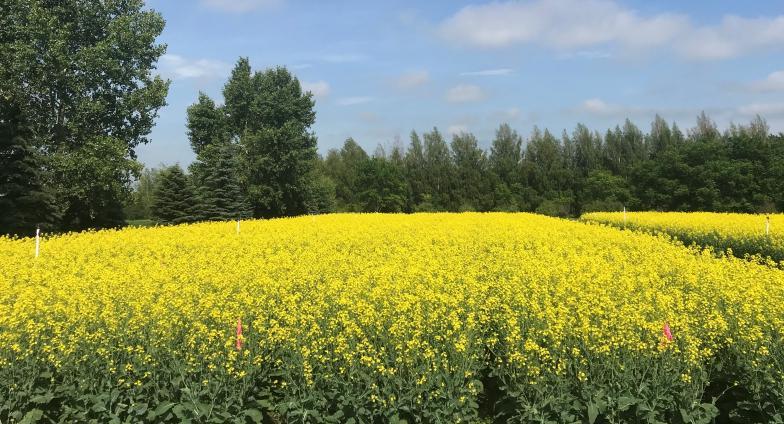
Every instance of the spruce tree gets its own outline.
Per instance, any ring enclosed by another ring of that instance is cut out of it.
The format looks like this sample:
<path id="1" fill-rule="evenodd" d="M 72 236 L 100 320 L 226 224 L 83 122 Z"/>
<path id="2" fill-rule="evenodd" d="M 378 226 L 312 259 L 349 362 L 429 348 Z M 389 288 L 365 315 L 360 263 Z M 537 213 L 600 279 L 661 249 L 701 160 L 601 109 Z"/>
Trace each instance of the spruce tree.
<path id="1" fill-rule="evenodd" d="M 187 177 L 181 168 L 177 164 L 162 171 L 159 178 L 160 179 L 155 191 L 155 195 L 152 210 L 153 217 L 158 223 L 165 224 L 178 224 L 196 221 L 194 214 L 195 201 L 192 188 Z"/>
<path id="2" fill-rule="evenodd" d="M 208 146 L 201 156 L 205 157 L 205 162 L 197 168 L 200 173 L 199 184 L 197 188 L 197 202 L 195 216 L 198 220 L 230 220 L 249 217 L 250 211 L 238 180 L 238 173 L 237 146 L 227 143 Z"/>
<path id="3" fill-rule="evenodd" d="M 0 97 L 0 212 L 0 234 L 23 235 L 33 235 L 37 226 L 46 231 L 53 228 L 57 218 L 54 197 L 44 189 L 41 163 L 42 157 L 30 142 L 30 133 L 18 107 L 12 105 L 10 101 Z"/>

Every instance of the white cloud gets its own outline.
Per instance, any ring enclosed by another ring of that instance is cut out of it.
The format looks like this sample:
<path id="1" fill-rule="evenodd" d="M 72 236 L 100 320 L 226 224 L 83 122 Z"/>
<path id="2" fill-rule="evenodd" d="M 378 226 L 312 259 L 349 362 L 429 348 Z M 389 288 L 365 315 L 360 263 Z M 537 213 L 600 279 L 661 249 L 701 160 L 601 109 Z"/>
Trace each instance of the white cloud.
<path id="1" fill-rule="evenodd" d="M 784 91 L 784 70 L 780 71 L 777 71 L 770 74 L 763 80 L 752 82 L 749 86 L 750 89 L 754 91 L 765 92 Z"/>
<path id="2" fill-rule="evenodd" d="M 367 103 L 373 100 L 373 97 L 361 96 L 356 96 L 352 97 L 346 97 L 338 99 L 336 103 L 341 106 L 349 106 Z"/>
<path id="3" fill-rule="evenodd" d="M 784 116 L 784 102 L 777 102 L 773 103 L 753 103 L 741 106 L 737 110 L 739 114 L 746 116 L 752 116 L 759 115 L 763 117 L 779 117 Z"/>
<path id="4" fill-rule="evenodd" d="M 696 28 L 681 42 L 679 41 L 676 47 L 685 56 L 697 59 L 726 59 L 736 57 L 754 50 L 773 47 L 780 47 L 784 42 L 784 15 L 773 18 L 762 18 L 750 19 L 732 15 L 728 15 L 723 18 L 721 23 L 717 26 Z"/>
<path id="5" fill-rule="evenodd" d="M 318 98 L 322 98 L 327 96 L 330 94 L 331 90 L 330 84 L 325 81 L 305 82 L 303 81 L 301 84 L 303 91 L 310 91 L 314 97 Z"/>
<path id="6" fill-rule="evenodd" d="M 461 76 L 499 76 L 512 74 L 515 70 L 508 68 L 501 68 L 497 69 L 490 69 L 477 71 L 465 72 L 460 73 Z"/>
<path id="7" fill-rule="evenodd" d="M 479 86 L 467 84 L 460 84 L 449 89 L 446 94 L 446 98 L 449 102 L 456 103 L 472 102 L 481 100 L 485 98 L 485 94 Z"/>
<path id="8" fill-rule="evenodd" d="M 581 105 L 580 108 L 583 111 L 594 114 L 605 114 L 609 112 L 612 108 L 608 104 L 602 100 L 598 98 L 586 99 Z"/>
<path id="9" fill-rule="evenodd" d="M 519 108 L 515 107 L 512 107 L 502 112 L 501 116 L 510 121 L 514 121 L 518 119 L 522 116 L 522 112 Z"/>
<path id="10" fill-rule="evenodd" d="M 467 133 L 469 132 L 469 128 L 465 125 L 460 124 L 456 124 L 454 125 L 450 125 L 447 130 L 448 134 L 454 136 L 454 135 L 458 135 L 462 133 Z"/>
<path id="11" fill-rule="evenodd" d="M 269 9 L 281 6 L 284 2 L 284 0 L 201 0 L 202 5 L 213 9 L 237 13 L 247 12 L 262 9 Z"/>
<path id="12" fill-rule="evenodd" d="M 226 76 L 230 71 L 231 65 L 220 61 L 205 59 L 190 59 L 174 54 L 164 54 L 160 59 L 160 69 L 162 74 L 173 79 L 183 79 L 196 78 L 205 79 Z"/>
<path id="13" fill-rule="evenodd" d="M 424 70 L 416 71 L 408 72 L 402 75 L 396 79 L 396 84 L 399 88 L 403 88 L 405 89 L 418 87 L 425 84 L 430 80 L 429 73 Z"/>
<path id="14" fill-rule="evenodd" d="M 303 64 L 299 64 L 291 65 L 290 68 L 294 70 L 300 70 L 305 69 L 312 68 L 313 65 L 309 63 L 301 63 Z"/>
<path id="15" fill-rule="evenodd" d="M 592 98 L 584 101 L 576 108 L 576 111 L 599 117 L 605 117 L 619 119 L 634 117 L 651 118 L 657 113 L 664 112 L 654 109 L 608 103 L 599 98 Z M 674 109 L 667 111 L 674 113 L 679 112 Z"/>
<path id="16" fill-rule="evenodd" d="M 534 0 L 530 1 L 508 1 L 466 6 L 440 24 L 437 30 L 442 37 L 458 44 L 483 48 L 498 48 L 524 44 L 535 44 L 563 51 L 580 50 L 596 46 L 617 45 L 630 51 L 656 47 L 669 48 L 690 59 L 703 60 L 732 58 L 753 50 L 780 47 L 784 44 L 784 15 L 751 19 L 731 15 L 725 16 L 719 24 L 711 26 L 695 26 L 686 15 L 667 13 L 643 16 L 635 10 L 623 6 L 614 0 Z"/>

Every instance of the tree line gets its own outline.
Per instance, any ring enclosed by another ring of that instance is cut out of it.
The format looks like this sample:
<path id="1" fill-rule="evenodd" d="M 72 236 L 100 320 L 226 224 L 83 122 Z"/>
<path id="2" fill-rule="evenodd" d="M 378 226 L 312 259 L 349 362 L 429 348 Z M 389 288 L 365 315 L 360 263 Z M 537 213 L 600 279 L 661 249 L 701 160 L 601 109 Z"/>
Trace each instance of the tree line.
<path id="1" fill-rule="evenodd" d="M 380 146 L 371 155 L 350 137 L 341 147 L 316 158 L 308 181 L 311 186 L 309 201 L 301 204 L 297 213 L 362 212 L 487 211 L 527 211 L 562 217 L 577 216 L 583 212 L 606 210 L 647 210 L 769 212 L 784 209 L 784 134 L 772 135 L 763 119 L 758 116 L 746 125 L 733 125 L 722 133 L 710 118 L 702 112 L 695 127 L 685 133 L 656 115 L 648 132 L 644 132 L 628 119 L 623 123 L 600 134 L 579 123 L 572 132 L 563 131 L 558 138 L 548 130 L 534 129 L 526 140 L 506 123 L 499 126 L 488 150 L 482 149 L 476 137 L 468 131 L 453 135 L 449 141 L 436 127 L 421 134 L 412 130 L 408 145 L 397 142 L 386 149 Z M 185 192 L 199 186 L 200 173 L 220 170 L 200 160 L 190 166 L 190 179 L 177 167 L 155 171 L 137 191 L 139 205 L 146 203 L 152 217 L 162 222 L 167 219 L 155 213 L 155 202 L 168 198 L 171 179 L 177 179 Z M 194 151 L 210 144 L 196 142 L 194 128 L 216 128 L 202 118 L 219 109 L 204 94 L 188 113 Z M 157 183 L 161 188 L 155 196 L 153 188 Z M 152 194 L 142 200 L 144 192 Z M 277 216 L 285 214 L 281 208 Z"/>

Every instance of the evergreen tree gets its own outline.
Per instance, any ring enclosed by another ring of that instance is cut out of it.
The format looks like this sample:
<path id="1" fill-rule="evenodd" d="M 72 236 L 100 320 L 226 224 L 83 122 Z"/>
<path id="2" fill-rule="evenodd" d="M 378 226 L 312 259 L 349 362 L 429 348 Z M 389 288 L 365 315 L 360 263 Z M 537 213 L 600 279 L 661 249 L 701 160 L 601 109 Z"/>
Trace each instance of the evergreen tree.
<path id="1" fill-rule="evenodd" d="M 196 219 L 207 221 L 230 220 L 249 217 L 251 214 L 238 180 L 239 172 L 237 146 L 227 143 L 208 146 L 202 153 L 206 161 L 197 168 L 200 174 L 196 191 L 197 202 L 194 214 Z"/>
<path id="2" fill-rule="evenodd" d="M 43 177 L 42 156 L 30 143 L 30 131 L 18 108 L 5 98 L 0 97 L 0 212 L 0 234 L 25 236 L 34 234 L 37 226 L 46 231 L 53 229 L 57 216 L 53 197 L 43 186 Z"/>
<path id="3" fill-rule="evenodd" d="M 158 223 L 165 224 L 178 224 L 197 221 L 194 215 L 194 209 L 196 205 L 195 197 L 188 178 L 179 166 L 175 165 L 161 171 L 160 180 L 156 188 L 152 210 L 152 216 Z"/>

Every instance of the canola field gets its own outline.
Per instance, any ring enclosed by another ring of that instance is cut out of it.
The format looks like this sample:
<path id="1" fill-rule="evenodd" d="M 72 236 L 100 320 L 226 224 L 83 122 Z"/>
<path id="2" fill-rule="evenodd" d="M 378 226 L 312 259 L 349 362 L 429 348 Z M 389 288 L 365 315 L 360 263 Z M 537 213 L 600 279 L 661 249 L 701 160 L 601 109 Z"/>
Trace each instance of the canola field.
<path id="1" fill-rule="evenodd" d="M 625 220 L 623 212 L 597 212 L 584 214 L 580 220 L 611 225 L 618 227 L 667 234 L 687 244 L 695 244 L 706 247 L 712 247 L 720 251 L 731 250 L 731 253 L 739 257 L 756 256 L 778 262 L 784 261 L 784 214 L 757 215 L 753 214 L 697 212 L 627 212 Z"/>
<path id="2" fill-rule="evenodd" d="M 459 422 L 614 423 L 708 423 L 732 416 L 744 422 L 781 422 L 784 408 L 784 272 L 779 269 L 670 243 L 666 238 L 529 214 L 458 214 L 372 215 L 344 214 L 243 222 L 238 235 L 235 223 L 213 223 L 62 235 L 43 239 L 40 257 L 34 258 L 34 240 L 0 238 L 0 420 L 4 422 L 80 422 L 455 423 Z"/>

